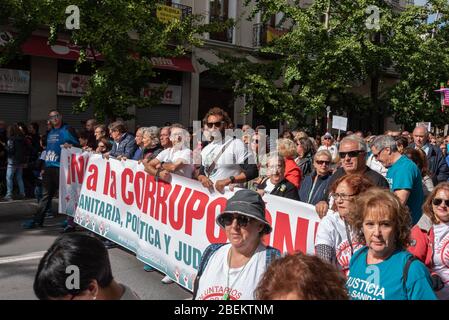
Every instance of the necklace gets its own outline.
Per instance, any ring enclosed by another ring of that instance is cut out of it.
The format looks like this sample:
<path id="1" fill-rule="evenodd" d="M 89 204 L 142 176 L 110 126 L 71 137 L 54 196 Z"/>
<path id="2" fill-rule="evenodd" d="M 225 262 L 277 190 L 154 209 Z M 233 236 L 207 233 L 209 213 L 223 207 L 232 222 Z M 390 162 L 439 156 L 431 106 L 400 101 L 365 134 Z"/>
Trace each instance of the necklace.
<path id="1" fill-rule="evenodd" d="M 227 287 L 229 291 L 224 294 L 223 296 L 223 300 L 230 300 L 230 295 L 231 289 L 236 283 L 240 277 L 247 265 L 250 260 L 251 260 L 252 256 L 251 254 L 251 257 L 244 265 L 242 269 L 239 272 L 237 276 L 234 280 L 233 284 L 230 287 L 229 284 L 229 280 L 231 265 L 232 252 L 232 248 L 230 248 L 229 252 L 227 278 L 227 284 L 226 289 Z"/>

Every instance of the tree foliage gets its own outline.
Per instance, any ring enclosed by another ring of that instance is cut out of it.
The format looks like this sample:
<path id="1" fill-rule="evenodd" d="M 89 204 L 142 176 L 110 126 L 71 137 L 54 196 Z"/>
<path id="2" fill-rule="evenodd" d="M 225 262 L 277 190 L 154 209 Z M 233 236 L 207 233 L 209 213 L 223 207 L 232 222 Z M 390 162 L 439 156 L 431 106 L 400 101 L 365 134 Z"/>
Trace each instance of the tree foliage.
<path id="1" fill-rule="evenodd" d="M 275 120 L 302 121 L 308 116 L 320 117 L 326 116 L 326 107 L 330 106 L 333 112 L 351 111 L 368 114 L 377 113 L 383 116 L 389 111 L 394 111 L 399 122 L 409 124 L 418 121 L 448 120 L 439 113 L 439 97 L 432 92 L 439 87 L 439 82 L 448 80 L 447 25 L 428 24 L 426 18 L 439 9 L 441 22 L 448 18 L 446 1 L 430 1 L 434 6 L 422 7 L 411 6 L 400 12 L 385 1 L 365 0 L 316 0 L 310 7 L 299 7 L 299 1 L 273 0 L 257 0 L 250 19 L 260 12 L 262 23 L 267 23 L 274 14 L 281 12 L 285 15 L 280 25 L 291 26 L 288 33 L 260 47 L 252 56 L 257 59 L 231 56 L 222 52 L 216 52 L 223 62 L 218 65 L 207 64 L 210 68 L 227 76 L 232 81 L 236 95 L 245 96 L 247 110 L 253 108 Z M 401 80 L 389 91 L 382 83 L 384 78 L 391 73 L 391 67 L 395 67 Z M 366 25 L 372 22 L 368 8 L 373 5 L 379 8 L 380 20 L 377 29 Z M 364 84 L 368 86 L 368 94 L 358 94 L 354 87 Z M 422 37 L 433 28 L 438 29 L 434 37 Z M 327 24 L 324 17 L 327 11 L 329 16 Z M 253 2 L 246 0 L 246 6 Z"/>
<path id="2" fill-rule="evenodd" d="M 153 93 L 151 98 L 141 98 L 140 91 L 149 80 L 158 74 L 153 68 L 151 57 L 173 57 L 183 55 L 194 45 L 202 45 L 197 35 L 207 30 L 207 26 L 201 24 L 201 16 L 186 15 L 180 20 L 163 23 L 156 18 L 156 5 L 165 1 L 145 0 L 1 0 L 0 5 L 0 24 L 14 27 L 18 33 L 15 37 L 0 54 L 0 64 L 4 64 L 20 53 L 20 45 L 37 29 L 47 29 L 49 33 L 49 40 L 52 44 L 60 34 L 69 35 L 71 41 L 82 48 L 77 63 L 79 65 L 88 61 L 89 50 L 100 52 L 105 61 L 92 61 L 93 76 L 91 77 L 87 93 L 76 108 L 78 112 L 85 110 L 89 105 L 93 105 L 96 117 L 100 119 L 106 117 L 121 117 L 125 119 L 132 117 L 127 110 L 131 105 L 140 108 L 153 106 L 159 102 L 163 89 Z M 64 11 L 68 5 L 77 5 L 80 11 L 80 29 L 67 31 L 64 24 L 68 16 Z"/>

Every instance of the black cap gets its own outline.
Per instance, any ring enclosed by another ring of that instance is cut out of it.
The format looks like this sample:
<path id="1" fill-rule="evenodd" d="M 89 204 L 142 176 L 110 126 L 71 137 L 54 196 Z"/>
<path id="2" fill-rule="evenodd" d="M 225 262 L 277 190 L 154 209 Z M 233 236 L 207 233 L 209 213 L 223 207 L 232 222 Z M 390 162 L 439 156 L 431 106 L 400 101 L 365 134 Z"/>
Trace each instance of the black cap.
<path id="1" fill-rule="evenodd" d="M 265 234 L 271 233 L 272 229 L 265 217 L 265 203 L 259 193 L 251 190 L 246 189 L 242 189 L 237 191 L 232 197 L 228 199 L 226 205 L 225 209 L 216 219 L 217 224 L 224 228 L 221 218 L 222 215 L 226 213 L 235 213 L 247 216 L 255 219 L 266 224 L 262 232 Z"/>

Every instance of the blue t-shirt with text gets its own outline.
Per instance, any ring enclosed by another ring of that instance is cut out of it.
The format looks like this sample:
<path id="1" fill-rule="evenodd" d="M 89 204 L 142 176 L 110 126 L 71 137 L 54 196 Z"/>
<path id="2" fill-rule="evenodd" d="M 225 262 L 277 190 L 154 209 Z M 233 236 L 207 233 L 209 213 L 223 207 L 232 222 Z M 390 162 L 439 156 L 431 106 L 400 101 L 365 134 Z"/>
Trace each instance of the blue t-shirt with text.
<path id="1" fill-rule="evenodd" d="M 390 186 L 390 190 L 393 191 L 403 189 L 411 191 L 406 204 L 410 210 L 413 226 L 418 222 L 422 215 L 422 208 L 424 197 L 422 183 L 422 177 L 420 171 L 414 162 L 405 156 L 403 154 L 388 170 L 386 178 Z"/>
<path id="2" fill-rule="evenodd" d="M 77 146 L 79 143 L 78 139 L 71 134 L 67 125 L 64 125 L 59 128 L 54 128 L 48 133 L 47 138 L 47 143 L 45 159 L 45 167 L 60 167 L 60 163 L 61 147 L 65 142 L 72 145 Z"/>
<path id="3" fill-rule="evenodd" d="M 406 285 L 404 290 L 403 276 L 404 268 L 411 254 L 403 250 L 397 250 L 387 259 L 377 264 L 367 265 L 367 259 L 368 247 L 365 246 L 356 252 L 350 260 L 349 273 L 346 284 L 351 300 L 437 300 L 431 286 L 431 280 L 429 272 L 422 262 L 415 260 L 411 263 L 408 272 Z"/>

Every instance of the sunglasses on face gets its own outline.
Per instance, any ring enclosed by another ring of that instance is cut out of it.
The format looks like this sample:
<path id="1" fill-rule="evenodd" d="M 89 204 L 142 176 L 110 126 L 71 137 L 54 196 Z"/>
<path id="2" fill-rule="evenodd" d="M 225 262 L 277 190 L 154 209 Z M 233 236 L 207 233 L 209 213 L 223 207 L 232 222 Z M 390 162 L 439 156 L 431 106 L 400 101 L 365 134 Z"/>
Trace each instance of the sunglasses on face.
<path id="1" fill-rule="evenodd" d="M 59 119 L 60 115 L 58 114 L 59 115 L 55 115 L 49 116 L 49 120 L 52 120 Z"/>
<path id="2" fill-rule="evenodd" d="M 446 207 L 449 207 L 449 200 L 446 200 L 438 198 L 434 198 L 432 201 L 432 204 L 436 206 L 437 206 L 441 205 L 444 200 L 444 202 Z"/>
<path id="3" fill-rule="evenodd" d="M 223 123 L 223 121 L 219 121 L 217 122 L 208 122 L 206 123 L 208 128 L 212 128 L 214 126 L 217 128 L 221 127 L 221 126 Z"/>
<path id="4" fill-rule="evenodd" d="M 315 162 L 319 165 L 323 165 L 321 164 L 328 165 L 330 164 L 330 161 L 320 160 L 315 160 Z"/>
<path id="5" fill-rule="evenodd" d="M 249 217 L 242 215 L 227 214 L 223 214 L 220 218 L 221 222 L 224 226 L 229 226 L 233 224 L 234 219 L 237 219 L 237 225 L 240 227 L 246 227 L 253 219 Z"/>
<path id="6" fill-rule="evenodd" d="M 342 159 L 346 157 L 347 154 L 350 158 L 354 158 L 357 157 L 360 153 L 364 152 L 361 150 L 353 150 L 355 151 L 343 152 L 339 152 L 340 159 L 341 157 Z"/>
<path id="7" fill-rule="evenodd" d="M 327 140 L 331 140 L 331 138 L 329 137 L 325 137 L 322 139 Z"/>

